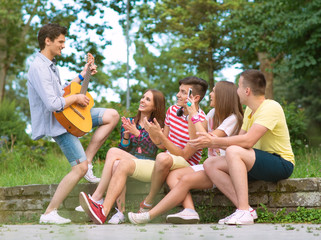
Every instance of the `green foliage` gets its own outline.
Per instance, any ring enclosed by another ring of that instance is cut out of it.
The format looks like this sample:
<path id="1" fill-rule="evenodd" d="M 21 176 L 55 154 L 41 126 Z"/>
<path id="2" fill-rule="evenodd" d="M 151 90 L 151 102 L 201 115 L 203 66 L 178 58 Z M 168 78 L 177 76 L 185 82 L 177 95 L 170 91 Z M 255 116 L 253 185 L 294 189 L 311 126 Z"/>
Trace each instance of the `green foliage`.
<path id="1" fill-rule="evenodd" d="M 39 167 L 43 166 L 45 161 L 47 150 L 45 147 L 41 146 L 28 146 L 24 144 L 18 144 L 10 151 L 4 151 L 1 155 L 1 162 L 4 169 L 10 169 L 10 167 L 13 162 L 18 165 L 18 167 L 26 168 L 27 169 L 31 167 Z M 24 156 L 25 160 L 24 164 L 17 164 L 18 163 L 14 161 L 14 158 L 20 159 Z"/>
<path id="2" fill-rule="evenodd" d="M 269 60 L 275 61 L 273 72 L 278 82 L 277 85 L 282 89 L 278 94 L 290 102 L 295 102 L 297 106 L 304 107 L 309 122 L 309 126 L 313 124 L 315 129 L 320 129 L 321 123 L 321 104 L 319 96 L 321 89 L 321 83 L 320 79 L 321 73 L 320 67 L 321 59 L 319 55 L 321 48 L 321 42 L 319 41 L 321 34 L 321 12 L 320 8 L 321 4 L 320 0 L 313 1 L 271 0 L 262 0 L 258 1 L 240 1 L 241 4 L 232 10 L 224 24 L 231 33 L 231 37 L 229 42 L 230 54 L 235 57 L 235 63 L 241 62 L 245 68 L 257 68 L 261 67 L 258 61 L 257 54 L 261 52 L 268 53 Z"/>
<path id="3" fill-rule="evenodd" d="M 150 44 L 158 50 L 170 57 L 167 63 L 169 65 L 173 64 L 187 68 L 185 70 L 196 72 L 198 76 L 204 74 L 209 82 L 211 89 L 214 84 L 214 72 L 223 68 L 226 60 L 226 56 L 225 45 L 227 33 L 220 27 L 222 18 L 224 17 L 224 12 L 227 8 L 227 4 L 204 0 L 195 0 L 167 1 L 160 1 L 155 4 L 150 4 L 146 3 L 136 7 L 138 17 L 140 20 L 140 27 L 137 36 L 138 40 L 145 40 L 144 43 Z"/>
<path id="4" fill-rule="evenodd" d="M 52 1 L 46 0 L 31 1 L 27 0 L 2 0 L 0 3 L 0 13 L 1 17 L 0 22 L 0 103 L 4 95 L 13 100 L 17 95 L 25 98 L 26 88 L 21 96 L 19 91 L 10 91 L 14 94 L 9 94 L 8 90 L 19 86 L 19 79 L 15 77 L 25 71 L 25 64 L 27 57 L 36 52 L 38 45 L 37 34 L 41 26 L 50 22 L 57 23 L 73 30 L 68 33 L 68 40 L 73 49 L 77 50 L 77 57 L 74 52 L 67 56 L 57 58 L 59 65 L 71 67 L 69 69 L 78 71 L 83 68 L 84 63 L 79 56 L 84 56 L 87 52 L 91 52 L 96 58 L 95 64 L 102 68 L 104 57 L 101 50 L 111 43 L 103 39 L 104 32 L 110 28 L 106 21 L 103 19 L 104 13 L 104 7 L 109 3 L 105 0 L 86 1 L 80 0 L 76 0 L 71 3 L 61 0 Z M 94 15 L 96 16 L 98 21 L 86 20 Z M 98 43 L 94 41 L 94 36 L 103 42 Z M 80 34 L 83 38 L 78 38 Z"/>
<path id="5" fill-rule="evenodd" d="M 317 177 L 321 177 L 321 149 L 318 147 L 305 147 L 298 149 L 294 149 L 295 151 L 295 161 L 296 161 L 293 173 L 292 172 L 291 178 L 300 178 Z"/>
<path id="6" fill-rule="evenodd" d="M 25 132 L 26 127 L 26 123 L 24 122 L 19 114 L 16 110 L 16 105 L 15 100 L 11 102 L 5 99 L 1 104 L 0 102 L 0 137 L 0 149 L 1 147 L 1 143 L 8 146 L 13 145 L 16 141 L 20 141 L 21 142 L 27 139 L 27 135 Z"/>
<path id="7" fill-rule="evenodd" d="M 307 120 L 305 112 L 303 108 L 298 108 L 296 104 L 294 103 L 288 103 L 284 101 L 283 101 L 282 105 L 285 115 L 287 122 L 288 128 L 289 130 L 292 147 L 294 149 L 299 149 L 304 147 L 308 143 L 307 140 L 306 132 L 307 128 Z"/>
<path id="8" fill-rule="evenodd" d="M 39 144 L 46 143 L 43 145 L 38 145 L 28 146 L 24 144 L 16 144 L 11 151 L 3 149 L 0 153 L 0 165 L 2 166 L 0 169 L 0 186 L 12 186 L 34 184 L 46 184 L 59 183 L 62 178 L 67 174 L 70 169 L 70 165 L 59 149 L 55 146 L 56 144 L 52 142 L 44 142 L 40 141 Z"/>
<path id="9" fill-rule="evenodd" d="M 178 85 L 179 80 L 191 75 L 195 75 L 195 71 L 190 70 L 183 64 L 174 60 L 177 58 L 176 51 L 171 48 L 170 44 L 165 44 L 165 46 L 159 46 L 158 50 L 159 54 L 152 53 L 147 47 L 145 42 L 136 40 L 135 42 L 136 48 L 136 52 L 134 56 L 135 61 L 138 66 L 133 72 L 133 77 L 139 82 L 131 88 L 132 96 L 134 96 L 141 91 L 151 88 L 158 89 L 164 93 L 168 103 L 170 106 L 172 104 L 178 90 L 179 83 Z"/>
<path id="10" fill-rule="evenodd" d="M 321 209 L 308 209 L 304 207 L 299 207 L 293 212 L 287 212 L 286 208 L 281 209 L 281 210 L 274 213 L 270 211 L 269 212 L 267 208 L 264 204 L 260 204 L 261 207 L 257 209 L 258 217 L 257 223 L 309 223 L 320 224 L 321 222 Z"/>

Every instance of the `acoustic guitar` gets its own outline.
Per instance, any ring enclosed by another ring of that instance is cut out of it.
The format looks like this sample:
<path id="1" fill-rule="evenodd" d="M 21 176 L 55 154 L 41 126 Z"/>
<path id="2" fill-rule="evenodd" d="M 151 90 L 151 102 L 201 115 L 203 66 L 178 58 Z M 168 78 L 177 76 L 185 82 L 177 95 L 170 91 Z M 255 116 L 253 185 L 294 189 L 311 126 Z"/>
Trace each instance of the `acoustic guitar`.
<path id="1" fill-rule="evenodd" d="M 80 137 L 84 135 L 89 132 L 92 128 L 92 118 L 90 113 L 90 109 L 94 106 L 94 101 L 91 95 L 87 91 L 89 82 L 91 75 L 90 67 L 94 62 L 94 57 L 89 52 L 87 55 L 87 62 L 93 61 L 88 67 L 83 81 L 81 85 L 76 82 L 71 82 L 71 84 L 64 88 L 65 92 L 63 96 L 66 97 L 72 95 L 81 93 L 86 95 L 90 100 L 88 105 L 84 107 L 77 104 L 73 104 L 66 108 L 60 112 L 53 112 L 58 122 L 64 127 L 65 127 L 68 132 L 75 136 Z"/>

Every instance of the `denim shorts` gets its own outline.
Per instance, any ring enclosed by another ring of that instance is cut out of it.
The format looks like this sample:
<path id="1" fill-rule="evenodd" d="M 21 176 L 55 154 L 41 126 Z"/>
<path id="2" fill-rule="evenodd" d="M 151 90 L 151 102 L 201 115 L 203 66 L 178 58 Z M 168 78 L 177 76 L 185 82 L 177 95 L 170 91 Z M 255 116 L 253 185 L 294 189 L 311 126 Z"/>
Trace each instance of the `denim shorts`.
<path id="1" fill-rule="evenodd" d="M 293 172 L 294 166 L 290 161 L 283 159 L 280 155 L 276 154 L 272 154 L 258 149 L 254 149 L 255 153 L 255 162 L 252 168 L 248 173 L 248 181 L 257 180 L 262 180 L 272 182 L 276 182 L 283 179 L 286 179 L 291 176 L 292 172 Z"/>
<path id="2" fill-rule="evenodd" d="M 69 162 L 72 167 L 78 164 L 79 164 L 87 159 L 85 152 L 78 137 L 74 136 L 68 132 L 67 132 L 63 134 L 52 138 L 55 140 L 55 141 L 59 146 Z M 106 109 L 104 108 L 92 108 L 90 112 L 91 112 L 93 128 L 99 126 L 103 124 L 102 118 L 104 113 Z"/>

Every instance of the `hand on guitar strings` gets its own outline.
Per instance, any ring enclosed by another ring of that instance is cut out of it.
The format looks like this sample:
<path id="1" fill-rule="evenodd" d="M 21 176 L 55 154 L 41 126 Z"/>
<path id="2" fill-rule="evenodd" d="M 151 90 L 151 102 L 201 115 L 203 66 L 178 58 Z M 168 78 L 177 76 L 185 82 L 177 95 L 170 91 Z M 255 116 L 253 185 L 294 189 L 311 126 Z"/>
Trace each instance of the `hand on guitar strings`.
<path id="1" fill-rule="evenodd" d="M 76 103 L 82 107 L 85 107 L 89 104 L 90 100 L 86 95 L 82 94 L 77 94 L 75 95 L 77 99 L 76 98 Z"/>

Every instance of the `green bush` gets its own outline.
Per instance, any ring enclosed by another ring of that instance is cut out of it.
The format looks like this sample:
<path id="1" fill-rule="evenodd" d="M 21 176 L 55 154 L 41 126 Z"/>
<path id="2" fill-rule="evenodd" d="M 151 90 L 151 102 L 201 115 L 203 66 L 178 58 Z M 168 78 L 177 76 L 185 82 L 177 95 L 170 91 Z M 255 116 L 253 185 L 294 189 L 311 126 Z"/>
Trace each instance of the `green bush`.
<path id="1" fill-rule="evenodd" d="M 308 142 L 306 131 L 307 131 L 307 120 L 305 112 L 303 108 L 300 108 L 293 103 L 288 104 L 286 101 L 283 101 L 281 105 L 282 105 L 285 115 L 290 135 L 292 147 L 294 149 L 300 149 L 304 147 Z"/>
<path id="2" fill-rule="evenodd" d="M 16 105 L 14 101 L 10 102 L 8 102 L 10 101 L 5 99 L 1 102 L 0 107 L 0 148 L 3 147 L 7 147 L 12 148 L 15 142 L 19 141 L 21 142 L 27 139 L 27 135 L 25 131 L 26 127 L 26 123 L 22 120 L 22 118 L 16 110 Z"/>
<path id="3" fill-rule="evenodd" d="M 5 169 L 10 163 L 15 162 L 15 157 L 21 157 L 23 160 L 23 165 L 26 165 L 27 168 L 36 166 L 40 167 L 44 166 L 44 162 L 46 161 L 49 149 L 52 152 L 61 152 L 55 144 L 55 143 L 49 141 L 43 140 L 39 140 L 34 142 L 33 141 L 34 145 L 28 145 L 24 143 L 20 142 L 17 143 L 9 149 L 8 147 L 3 147 L 0 153 L 0 162 Z"/>

